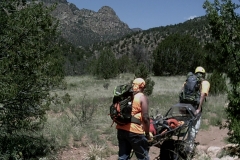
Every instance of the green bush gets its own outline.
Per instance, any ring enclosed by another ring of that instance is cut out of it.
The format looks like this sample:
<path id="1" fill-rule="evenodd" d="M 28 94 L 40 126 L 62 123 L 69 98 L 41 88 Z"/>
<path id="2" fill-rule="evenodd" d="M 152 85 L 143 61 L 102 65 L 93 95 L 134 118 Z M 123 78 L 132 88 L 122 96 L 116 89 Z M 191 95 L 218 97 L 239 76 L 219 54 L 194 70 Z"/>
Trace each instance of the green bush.
<path id="1" fill-rule="evenodd" d="M 196 66 L 202 64 L 203 60 L 204 60 L 202 55 L 205 53 L 198 39 L 187 34 L 173 34 L 165 38 L 162 42 L 158 44 L 157 48 L 154 50 L 153 55 L 154 60 L 153 67 L 153 72 L 155 76 L 176 75 L 181 75 L 186 73 L 190 70 L 194 70 Z"/>
<path id="2" fill-rule="evenodd" d="M 59 87 L 63 79 L 63 65 L 61 55 L 62 55 L 58 41 L 58 31 L 57 33 L 58 24 L 56 20 L 51 17 L 52 7 L 48 8 L 41 3 L 22 3 L 18 0 L 13 0 L 9 1 L 1 1 L 0 6 L 0 77 L 1 81 L 0 86 L 0 104 L 3 110 L 0 113 L 0 155 L 6 159 L 28 159 L 35 158 L 49 154 L 54 148 L 54 141 L 40 135 L 46 121 L 46 113 L 49 109 L 49 106 L 54 98 L 50 95 L 50 91 Z"/>
<path id="3" fill-rule="evenodd" d="M 95 75 L 101 78 L 107 79 L 116 77 L 118 73 L 118 68 L 116 59 L 114 54 L 110 49 L 106 49 L 101 51 L 95 67 Z"/>
<path id="4" fill-rule="evenodd" d="M 151 81 L 150 74 L 150 72 L 148 71 L 146 66 L 144 64 L 140 64 L 135 73 L 135 77 L 138 78 L 139 78 L 139 77 L 144 79 L 146 83 L 146 88 L 144 89 L 144 93 L 147 95 L 151 95 L 153 91 L 155 83 L 152 79 Z"/>
<path id="5" fill-rule="evenodd" d="M 227 126 L 229 130 L 228 135 L 230 136 L 229 141 L 232 143 L 240 144 L 240 118 L 239 114 L 240 110 L 240 77 L 239 79 L 240 67 L 239 61 L 240 57 L 240 48 L 239 44 L 240 34 L 240 19 L 239 15 L 235 11 L 240 8 L 239 4 L 232 3 L 232 0 L 223 0 L 221 4 L 218 0 L 216 0 L 212 3 L 206 0 L 203 6 L 206 10 L 207 15 L 206 16 L 209 22 L 209 26 L 211 31 L 212 37 L 212 41 L 211 46 L 216 49 L 216 53 L 214 55 L 214 59 L 216 63 L 216 69 L 222 72 L 223 70 L 229 78 L 230 85 L 231 87 L 228 92 L 228 100 L 229 102 L 226 108 L 227 118 L 227 122 L 228 122 Z"/>
<path id="6" fill-rule="evenodd" d="M 221 73 L 218 72 L 214 70 L 212 74 L 208 77 L 207 78 L 211 85 L 210 88 L 210 93 L 215 95 L 218 94 L 222 94 L 226 92 L 227 90 L 226 80 L 226 76 Z"/>

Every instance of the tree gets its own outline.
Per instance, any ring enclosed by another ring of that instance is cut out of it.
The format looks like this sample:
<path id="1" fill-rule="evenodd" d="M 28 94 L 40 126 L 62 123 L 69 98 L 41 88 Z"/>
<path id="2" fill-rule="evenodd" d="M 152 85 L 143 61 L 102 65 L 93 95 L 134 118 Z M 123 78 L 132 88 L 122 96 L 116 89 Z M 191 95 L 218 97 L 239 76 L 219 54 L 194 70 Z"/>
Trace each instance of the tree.
<path id="1" fill-rule="evenodd" d="M 146 84 L 146 88 L 144 89 L 144 93 L 147 95 L 151 95 L 153 91 L 155 83 L 152 79 L 151 81 L 150 74 L 150 73 L 147 68 L 144 64 L 141 64 L 136 68 L 135 73 L 135 78 L 143 78 L 145 80 Z"/>
<path id="2" fill-rule="evenodd" d="M 61 53 L 59 49 L 59 44 L 57 40 L 58 36 L 57 28 L 58 24 L 50 15 L 53 7 L 47 8 L 41 3 L 30 3 L 26 4 L 25 1 L 17 0 L 0 1 L 0 4 L 0 68 L 0 104 L 1 108 L 0 115 L 0 159 L 29 159 L 46 154 L 51 151 L 51 147 L 52 142 L 40 134 L 46 120 L 45 116 L 52 99 L 49 92 L 60 85 L 64 77 L 62 64 Z"/>
<path id="3" fill-rule="evenodd" d="M 132 54 L 132 58 L 134 63 L 133 64 L 134 66 L 138 66 L 142 63 L 146 64 L 144 65 L 149 65 L 150 58 L 147 50 L 144 46 L 145 45 L 134 45 L 133 48 Z"/>
<path id="4" fill-rule="evenodd" d="M 240 114 L 239 116 L 240 110 L 240 75 L 239 77 L 240 69 L 240 48 L 239 44 L 240 40 L 240 19 L 239 15 L 234 11 L 239 8 L 239 5 L 234 3 L 230 0 L 222 0 L 222 4 L 217 0 L 212 3 L 206 0 L 203 6 L 205 10 L 206 8 L 207 17 L 209 21 L 210 27 L 214 41 L 215 42 L 211 44 L 217 49 L 218 49 L 215 55 L 215 61 L 222 65 L 216 68 L 220 72 L 226 71 L 225 72 L 230 80 L 230 86 L 231 84 L 230 90 L 228 93 L 228 97 L 229 103 L 226 109 L 227 115 L 228 126 L 230 138 L 229 140 L 230 142 L 240 144 Z"/>
<path id="5" fill-rule="evenodd" d="M 174 34 L 169 36 L 158 45 L 153 54 L 154 61 L 153 66 L 153 71 L 156 76 L 165 75 L 178 75 L 185 74 L 190 71 L 195 69 L 196 66 L 203 65 L 204 55 L 204 51 L 199 41 L 195 38 L 189 35 L 186 35 Z"/>
<path id="6" fill-rule="evenodd" d="M 106 79 L 113 78 L 117 76 L 118 72 L 118 68 L 115 56 L 111 50 L 109 49 L 105 49 L 101 51 L 99 56 L 97 60 L 95 71 L 95 73 L 98 77 Z"/>
<path id="7" fill-rule="evenodd" d="M 117 59 L 117 64 L 119 73 L 128 73 L 133 70 L 133 66 L 131 66 L 131 62 L 133 61 L 130 60 L 128 55 L 125 54 L 123 55 Z"/>
<path id="8" fill-rule="evenodd" d="M 215 70 L 214 70 L 212 74 L 207 78 L 211 85 L 210 90 L 211 94 L 213 95 L 226 93 L 227 89 L 226 80 L 226 76 L 221 73 L 220 73 Z"/>

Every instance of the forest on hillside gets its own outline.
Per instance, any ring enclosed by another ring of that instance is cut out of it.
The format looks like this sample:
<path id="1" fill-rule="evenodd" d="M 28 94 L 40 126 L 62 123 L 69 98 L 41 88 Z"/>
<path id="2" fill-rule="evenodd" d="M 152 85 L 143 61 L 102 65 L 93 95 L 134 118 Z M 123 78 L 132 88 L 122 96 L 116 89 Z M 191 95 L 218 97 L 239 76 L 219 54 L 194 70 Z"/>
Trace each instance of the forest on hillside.
<path id="1" fill-rule="evenodd" d="M 148 30 L 135 32 L 127 35 L 119 39 L 111 41 L 95 43 L 89 46 L 80 48 L 72 45 L 69 43 L 65 44 L 64 49 L 64 55 L 66 59 L 65 71 L 66 75 L 96 74 L 97 66 L 94 65 L 100 62 L 99 57 L 104 50 L 107 50 L 113 54 L 116 61 L 114 66 L 117 66 L 117 73 L 132 72 L 137 68 L 139 64 L 144 64 L 148 71 L 156 75 L 181 75 L 193 70 L 196 65 L 204 65 L 210 73 L 214 67 L 208 64 L 211 57 L 208 53 L 208 49 L 205 47 L 207 43 L 212 41 L 210 32 L 207 27 L 208 25 L 206 17 L 199 17 L 179 24 L 153 28 Z M 111 57 L 105 59 L 101 61 L 105 62 L 111 59 Z M 158 64 L 166 67 L 157 68 L 157 62 Z M 169 48 L 169 50 L 163 50 L 160 48 Z M 158 56 L 161 55 L 161 60 L 156 55 L 158 51 Z M 179 66 L 183 69 L 179 73 Z M 183 39 L 187 37 L 187 41 Z"/>

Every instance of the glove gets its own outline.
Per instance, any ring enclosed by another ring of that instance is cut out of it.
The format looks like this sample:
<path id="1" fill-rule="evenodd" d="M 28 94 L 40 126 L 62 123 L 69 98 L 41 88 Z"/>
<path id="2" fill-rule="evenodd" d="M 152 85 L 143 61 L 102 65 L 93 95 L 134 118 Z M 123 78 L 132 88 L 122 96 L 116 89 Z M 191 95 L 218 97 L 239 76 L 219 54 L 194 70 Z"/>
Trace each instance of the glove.
<path id="1" fill-rule="evenodd" d="M 149 134 L 146 134 L 146 139 L 147 137 L 148 142 L 152 142 L 153 140 L 153 135 L 150 131 Z"/>

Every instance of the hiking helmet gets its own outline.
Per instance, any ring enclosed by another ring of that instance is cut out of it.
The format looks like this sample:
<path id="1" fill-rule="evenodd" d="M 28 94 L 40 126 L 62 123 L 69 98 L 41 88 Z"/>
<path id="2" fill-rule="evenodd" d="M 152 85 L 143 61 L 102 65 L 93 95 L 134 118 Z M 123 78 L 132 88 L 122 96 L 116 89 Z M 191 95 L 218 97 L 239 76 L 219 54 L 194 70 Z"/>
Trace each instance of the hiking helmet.
<path id="1" fill-rule="evenodd" d="M 199 66 L 195 69 L 195 73 L 201 73 L 205 74 L 205 69 L 203 67 Z"/>
<path id="2" fill-rule="evenodd" d="M 144 88 L 146 83 L 145 82 L 142 78 L 137 78 L 132 82 L 133 86 L 133 90 L 136 91 L 140 88 Z"/>

